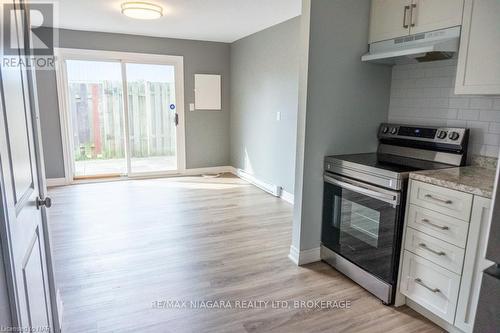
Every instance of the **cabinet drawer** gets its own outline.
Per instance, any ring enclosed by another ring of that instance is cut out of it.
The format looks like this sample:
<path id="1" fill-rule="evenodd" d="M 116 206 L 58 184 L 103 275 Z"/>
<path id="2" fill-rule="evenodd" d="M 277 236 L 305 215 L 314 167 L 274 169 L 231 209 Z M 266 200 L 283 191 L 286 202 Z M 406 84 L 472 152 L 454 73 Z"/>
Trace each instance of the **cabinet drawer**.
<path id="1" fill-rule="evenodd" d="M 452 271 L 460 275 L 462 272 L 464 257 L 464 250 L 458 247 L 418 231 L 411 228 L 407 228 L 405 243 L 405 249 L 430 261 L 442 267 Z"/>
<path id="2" fill-rule="evenodd" d="M 423 258 L 405 250 L 404 253 L 400 292 L 412 300 L 446 321 L 452 324 L 454 320 L 460 282 L 460 276 L 445 269 Z"/>
<path id="3" fill-rule="evenodd" d="M 462 248 L 465 248 L 469 226 L 467 222 L 457 219 L 420 207 L 410 204 L 407 213 L 407 225 L 415 229 L 442 240 Z"/>
<path id="4" fill-rule="evenodd" d="M 470 218 L 473 196 L 469 194 L 417 181 L 412 181 L 411 184 L 410 203 L 418 206 L 436 211 L 468 222 Z"/>

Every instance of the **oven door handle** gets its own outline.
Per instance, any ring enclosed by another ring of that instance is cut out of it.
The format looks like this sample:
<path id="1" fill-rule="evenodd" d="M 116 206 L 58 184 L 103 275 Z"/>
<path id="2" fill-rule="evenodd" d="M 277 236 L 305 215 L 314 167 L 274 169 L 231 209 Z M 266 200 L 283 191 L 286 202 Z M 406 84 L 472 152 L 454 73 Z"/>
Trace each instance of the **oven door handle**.
<path id="1" fill-rule="evenodd" d="M 356 183 L 349 181 L 343 180 L 339 180 L 330 176 L 324 175 L 324 181 L 333 185 L 336 185 L 342 188 L 368 196 L 372 198 L 386 202 L 395 206 L 399 205 L 400 201 L 400 197 L 399 193 L 393 193 L 395 194 L 379 192 L 374 189 L 368 188 L 357 182 Z"/>

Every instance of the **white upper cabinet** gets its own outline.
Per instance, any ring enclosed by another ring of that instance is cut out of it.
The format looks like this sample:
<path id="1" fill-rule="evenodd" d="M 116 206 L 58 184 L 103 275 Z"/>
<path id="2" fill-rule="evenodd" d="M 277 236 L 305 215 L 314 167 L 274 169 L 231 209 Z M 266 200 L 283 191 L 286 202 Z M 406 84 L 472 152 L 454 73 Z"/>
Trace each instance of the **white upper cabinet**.
<path id="1" fill-rule="evenodd" d="M 466 0 L 459 55 L 455 92 L 457 94 L 500 94 L 500 0 Z"/>
<path id="2" fill-rule="evenodd" d="M 461 25 L 462 19 L 464 0 L 372 0 L 370 24 L 370 43 L 400 37 L 407 36 L 413 34 L 438 30 Z"/>
<path id="3" fill-rule="evenodd" d="M 370 43 L 383 40 L 391 39 L 409 34 L 409 28 L 411 0 L 372 0 L 370 24 Z"/>
<path id="4" fill-rule="evenodd" d="M 463 8 L 464 2 L 463 0 L 414 0 L 412 4 L 411 20 L 410 25 L 410 33 L 414 34 L 442 29 L 461 25 L 462 23 Z"/>

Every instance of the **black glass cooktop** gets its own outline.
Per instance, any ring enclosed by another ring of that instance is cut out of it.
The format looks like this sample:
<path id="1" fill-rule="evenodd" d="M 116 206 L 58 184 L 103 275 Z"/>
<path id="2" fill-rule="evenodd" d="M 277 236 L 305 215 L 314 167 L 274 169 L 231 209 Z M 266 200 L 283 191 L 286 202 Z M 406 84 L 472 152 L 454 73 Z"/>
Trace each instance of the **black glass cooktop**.
<path id="1" fill-rule="evenodd" d="M 400 173 L 405 173 L 422 170 L 430 170 L 450 168 L 456 167 L 451 165 L 403 157 L 393 155 L 373 153 L 365 153 L 361 154 L 339 155 L 326 157 L 329 159 L 334 159 L 353 163 L 374 168 Z"/>

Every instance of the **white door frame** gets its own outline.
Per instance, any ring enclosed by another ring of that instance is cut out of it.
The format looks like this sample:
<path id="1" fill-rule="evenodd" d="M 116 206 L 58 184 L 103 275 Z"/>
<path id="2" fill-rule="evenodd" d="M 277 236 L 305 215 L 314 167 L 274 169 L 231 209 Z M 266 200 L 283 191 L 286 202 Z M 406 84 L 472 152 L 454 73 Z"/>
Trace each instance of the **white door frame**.
<path id="1" fill-rule="evenodd" d="M 172 175 L 185 173 L 186 167 L 185 130 L 184 83 L 184 75 L 183 56 L 161 55 L 126 52 L 59 48 L 55 48 L 56 60 L 56 74 L 62 144 L 63 148 L 65 179 L 67 184 L 74 183 L 74 156 L 73 141 L 71 135 L 71 120 L 68 96 L 67 73 L 65 62 L 67 60 L 100 61 L 108 61 L 121 63 L 124 94 L 124 117 L 125 121 L 124 128 L 126 140 L 125 145 L 128 177 L 132 178 L 136 177 Z M 134 63 L 164 65 L 171 65 L 175 67 L 176 94 L 176 109 L 179 119 L 179 123 L 176 130 L 177 134 L 177 170 L 173 171 L 146 173 L 135 173 L 131 172 L 130 160 L 129 128 L 127 106 L 127 99 L 125 93 L 127 90 L 126 73 L 124 68 L 126 63 Z"/>

